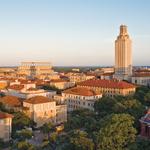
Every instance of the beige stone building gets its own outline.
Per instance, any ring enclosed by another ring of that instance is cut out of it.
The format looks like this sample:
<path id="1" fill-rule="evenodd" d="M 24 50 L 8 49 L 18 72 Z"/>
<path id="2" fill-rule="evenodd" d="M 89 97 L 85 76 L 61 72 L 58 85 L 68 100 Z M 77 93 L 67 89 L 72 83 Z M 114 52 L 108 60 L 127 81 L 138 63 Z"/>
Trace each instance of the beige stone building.
<path id="1" fill-rule="evenodd" d="M 96 92 L 93 90 L 83 87 L 75 87 L 70 89 L 69 89 L 62 92 L 62 96 L 65 101 L 66 102 L 68 111 L 72 111 L 78 109 L 84 108 L 85 109 L 94 110 L 94 105 L 95 101 L 101 98 L 102 96 L 102 94 L 98 92 Z"/>
<path id="2" fill-rule="evenodd" d="M 27 114 L 32 120 L 36 122 L 38 127 L 42 126 L 44 123 L 51 122 L 54 124 L 57 124 L 62 123 L 67 121 L 67 109 L 65 105 L 59 105 L 57 106 L 55 101 L 54 100 L 50 100 L 49 98 L 41 96 L 37 96 L 23 101 L 23 106 L 27 108 L 28 108 Z"/>
<path id="3" fill-rule="evenodd" d="M 57 72 L 53 72 L 50 74 L 46 74 L 48 75 L 42 74 L 39 76 L 38 77 L 39 79 L 48 80 L 55 80 L 60 79 L 60 77 L 58 73 Z"/>
<path id="4" fill-rule="evenodd" d="M 132 77 L 132 83 L 135 84 L 139 85 L 148 86 L 150 87 L 150 73 L 140 73 L 142 74 L 138 73 L 140 74 L 134 74 Z"/>
<path id="5" fill-rule="evenodd" d="M 67 122 L 67 105 L 63 104 L 63 106 L 61 103 L 60 105 L 56 105 L 56 124 L 60 124 L 66 122 Z"/>
<path id="6" fill-rule="evenodd" d="M 112 67 L 103 67 L 101 68 L 96 68 L 98 69 L 94 70 L 94 73 L 103 73 L 101 74 L 108 73 L 114 73 L 114 68 Z"/>
<path id="7" fill-rule="evenodd" d="M 71 82 L 75 82 L 76 83 L 84 81 L 95 78 L 95 76 L 93 75 L 87 75 L 83 73 L 71 73 L 71 72 L 65 75 L 70 79 Z"/>
<path id="8" fill-rule="evenodd" d="M 40 78 L 40 76 L 44 76 L 46 77 L 52 73 L 53 72 L 51 64 L 48 62 L 23 62 L 22 61 L 21 66 L 18 67 L 18 76 L 23 76 L 25 75 L 29 77 L 33 78 L 37 77 L 35 78 Z"/>
<path id="9" fill-rule="evenodd" d="M 3 139 L 5 141 L 9 141 L 11 139 L 12 125 L 12 120 L 13 116 L 10 114 L 2 112 L 0 112 L 0 139 Z"/>
<path id="10" fill-rule="evenodd" d="M 16 72 L 17 69 L 12 67 L 4 67 L 6 68 L 2 67 L 4 68 L 0 68 L 0 76 L 3 77 L 16 77 L 16 74 L 17 70 Z"/>
<path id="11" fill-rule="evenodd" d="M 37 96 L 44 96 L 50 98 L 52 98 L 55 94 L 56 96 L 56 91 L 50 91 L 50 90 L 48 91 L 43 89 L 39 89 L 36 87 L 36 83 L 29 80 L 18 80 L 20 81 L 10 83 L 10 85 L 11 86 L 7 87 L 8 88 L 2 91 L 6 94 L 5 95 L 15 96 L 22 99 L 26 99 Z"/>
<path id="12" fill-rule="evenodd" d="M 0 90 L 3 89 L 5 89 L 8 85 L 7 81 L 6 81 L 2 79 L 0 79 Z"/>
<path id="13" fill-rule="evenodd" d="M 132 94 L 135 92 L 136 88 L 134 85 L 123 81 L 111 80 L 104 80 L 96 79 L 94 80 L 89 80 L 82 82 L 77 85 L 79 87 L 86 87 L 95 91 L 98 92 L 102 93 L 104 95 L 112 97 L 116 95 L 120 95 L 124 96 Z"/>
<path id="14" fill-rule="evenodd" d="M 76 84 L 73 82 L 60 79 L 56 79 L 58 80 L 51 80 L 50 82 L 50 86 L 52 86 L 62 90 L 72 87 Z"/>
<path id="15" fill-rule="evenodd" d="M 125 80 L 131 80 L 132 72 L 132 43 L 127 31 L 127 26 L 123 25 L 121 25 L 120 28 L 120 33 L 115 42 L 115 78 L 122 80 L 124 79 Z"/>
<path id="16" fill-rule="evenodd" d="M 57 104 L 65 104 L 65 102 L 64 97 L 60 94 L 55 94 L 57 95 L 53 95 L 55 96 L 53 97 Z"/>
<path id="17" fill-rule="evenodd" d="M 73 68 L 72 71 L 75 72 L 80 72 L 80 69 L 78 68 Z"/>

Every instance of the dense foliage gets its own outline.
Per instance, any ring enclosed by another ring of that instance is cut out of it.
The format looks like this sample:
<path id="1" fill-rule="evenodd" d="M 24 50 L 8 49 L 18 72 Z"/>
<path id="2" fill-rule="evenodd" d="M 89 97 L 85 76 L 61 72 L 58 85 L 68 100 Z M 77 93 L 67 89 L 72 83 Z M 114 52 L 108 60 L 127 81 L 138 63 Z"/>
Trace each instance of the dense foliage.
<path id="1" fill-rule="evenodd" d="M 102 125 L 102 127 L 98 133 L 97 138 L 97 150 L 110 150 L 113 148 L 117 150 L 125 149 L 129 144 L 135 141 L 136 135 L 136 130 L 133 126 L 134 121 L 134 117 L 128 114 L 114 114 L 107 116 L 103 121 L 101 127 Z"/>
<path id="2" fill-rule="evenodd" d="M 12 124 L 13 130 L 14 131 L 24 129 L 26 127 L 33 127 L 35 124 L 31 119 L 22 112 L 17 112 L 13 113 L 14 116 Z"/>
<path id="3" fill-rule="evenodd" d="M 71 113 L 68 118 L 68 121 L 65 126 L 66 135 L 61 136 L 61 140 L 58 141 L 62 144 L 62 149 L 71 149 L 80 150 L 84 149 L 105 150 L 132 150 L 144 150 L 150 144 L 150 140 L 143 140 L 137 137 L 140 131 L 139 124 L 139 120 L 144 114 L 150 104 L 150 89 L 146 87 L 138 87 L 136 92 L 134 95 L 125 97 L 123 96 L 117 96 L 113 98 L 108 97 L 104 97 L 95 103 L 95 113 L 88 110 L 84 109 L 77 110 Z M 80 134 L 82 132 L 85 134 Z M 74 134 L 77 133 L 79 134 Z"/>
<path id="4" fill-rule="evenodd" d="M 46 90 L 50 90 L 55 91 L 58 93 L 56 94 L 61 94 L 61 91 L 63 91 L 54 86 L 46 85 L 47 86 L 43 86 L 42 89 Z"/>

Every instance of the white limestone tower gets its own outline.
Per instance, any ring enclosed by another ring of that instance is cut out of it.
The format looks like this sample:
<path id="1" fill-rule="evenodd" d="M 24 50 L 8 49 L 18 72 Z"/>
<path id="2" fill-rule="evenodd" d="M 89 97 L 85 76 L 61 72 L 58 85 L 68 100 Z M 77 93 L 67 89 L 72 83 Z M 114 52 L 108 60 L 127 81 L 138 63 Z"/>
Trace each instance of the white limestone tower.
<path id="1" fill-rule="evenodd" d="M 130 78 L 132 75 L 132 42 L 130 38 L 129 37 L 127 30 L 127 26 L 123 25 L 121 25 L 120 28 L 120 33 L 115 42 L 115 78 L 116 78 L 120 80 L 130 80 Z"/>

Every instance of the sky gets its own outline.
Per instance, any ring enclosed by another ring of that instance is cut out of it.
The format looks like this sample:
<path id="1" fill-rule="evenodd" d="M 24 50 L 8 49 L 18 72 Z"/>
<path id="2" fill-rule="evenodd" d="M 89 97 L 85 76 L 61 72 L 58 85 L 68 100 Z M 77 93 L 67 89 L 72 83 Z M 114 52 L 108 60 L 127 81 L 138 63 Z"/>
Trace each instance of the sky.
<path id="1" fill-rule="evenodd" d="M 101 66 L 114 65 L 114 42 L 119 32 L 119 27 L 122 23 L 128 26 L 128 31 L 133 43 L 132 50 L 133 48 L 133 65 L 150 65 L 150 0 L 127 0 L 123 1 L 119 0 L 0 0 L 0 66 L 12 66 L 19 65 L 21 61 L 50 61 L 55 66 Z"/>

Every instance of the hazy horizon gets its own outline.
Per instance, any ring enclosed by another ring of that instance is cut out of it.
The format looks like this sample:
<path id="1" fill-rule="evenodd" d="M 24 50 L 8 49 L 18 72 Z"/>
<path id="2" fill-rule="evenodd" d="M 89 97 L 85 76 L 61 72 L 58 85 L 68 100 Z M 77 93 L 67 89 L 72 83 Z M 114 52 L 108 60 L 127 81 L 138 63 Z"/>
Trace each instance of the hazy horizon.
<path id="1" fill-rule="evenodd" d="M 150 1 L 134 1 L 126 0 L 125 2 L 110 0 L 76 0 L 72 1 L 68 0 L 63 1 L 59 0 L 54 1 L 50 0 L 28 0 L 24 1 L 14 0 L 7 0 L 3 1 L 0 1 L 0 66 L 17 66 L 23 61 L 50 61 L 53 66 L 114 66 L 114 43 L 119 33 L 119 26 L 123 24 L 127 25 L 129 34 L 133 42 L 133 66 L 146 66 L 150 65 L 149 57 L 150 55 L 150 20 L 148 14 L 150 14 Z"/>

